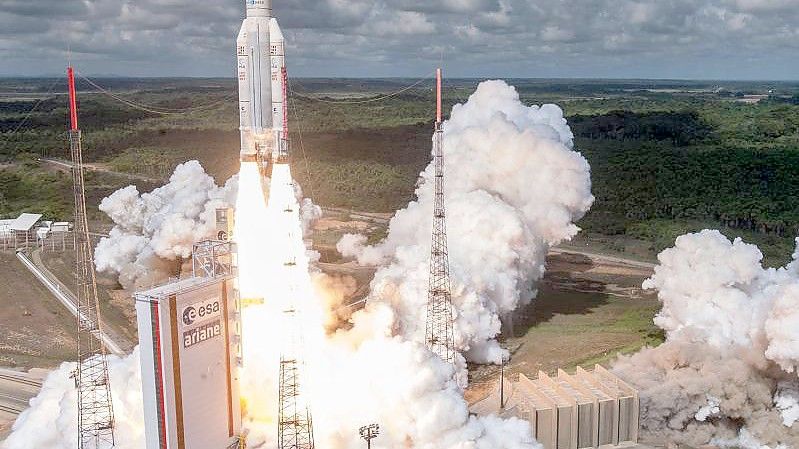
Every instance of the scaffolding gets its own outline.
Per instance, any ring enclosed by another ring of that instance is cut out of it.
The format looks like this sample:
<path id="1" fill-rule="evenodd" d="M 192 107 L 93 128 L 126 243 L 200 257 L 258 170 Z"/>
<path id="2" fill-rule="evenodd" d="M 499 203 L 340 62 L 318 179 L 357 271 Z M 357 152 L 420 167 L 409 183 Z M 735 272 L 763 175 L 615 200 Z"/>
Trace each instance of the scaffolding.
<path id="1" fill-rule="evenodd" d="M 442 84 L 441 69 L 437 69 L 437 115 L 434 138 L 435 191 L 431 257 L 426 326 L 426 343 L 429 349 L 448 363 L 454 363 L 456 354 L 454 343 L 454 321 L 449 268 L 445 201 L 444 194 L 444 170 L 443 147 L 442 110 L 441 90 Z"/>
<path id="2" fill-rule="evenodd" d="M 206 240 L 193 245 L 192 256 L 193 276 L 198 277 L 213 278 L 221 276 L 235 275 L 235 269 L 233 259 L 235 252 L 235 243 L 228 241 Z"/>
<path id="3" fill-rule="evenodd" d="M 283 449 L 314 449 L 313 423 L 310 408 L 302 402 L 301 391 L 301 362 L 299 358 L 298 348 L 300 344 L 296 330 L 291 330 L 290 343 L 294 350 L 283 351 L 280 362 L 279 397 L 279 419 L 278 448 Z M 284 315 L 287 325 L 291 327 L 296 326 L 296 309 L 285 310 Z"/>
<path id="4" fill-rule="evenodd" d="M 73 189 L 75 205 L 75 231 L 74 235 L 76 252 L 76 286 L 78 337 L 78 361 L 75 379 L 78 392 L 78 428 L 79 434 L 78 445 L 79 449 L 106 449 L 114 447 L 114 417 L 106 355 L 106 349 L 101 340 L 102 332 L 92 247 L 87 218 L 84 174 L 82 157 L 81 136 L 77 120 L 77 107 L 73 69 L 69 66 L 68 75 L 70 98 L 71 125 L 69 136 L 72 161 Z"/>

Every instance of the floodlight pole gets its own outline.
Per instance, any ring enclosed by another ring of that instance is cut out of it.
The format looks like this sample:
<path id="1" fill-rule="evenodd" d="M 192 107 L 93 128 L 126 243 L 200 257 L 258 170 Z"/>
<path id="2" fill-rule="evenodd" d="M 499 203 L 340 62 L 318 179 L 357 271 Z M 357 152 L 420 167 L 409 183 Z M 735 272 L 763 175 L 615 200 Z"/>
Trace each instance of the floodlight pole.
<path id="1" fill-rule="evenodd" d="M 500 410 L 503 410 L 505 406 L 504 393 L 504 389 L 505 367 L 505 361 L 503 356 L 501 363 L 500 390 Z"/>
<path id="2" fill-rule="evenodd" d="M 367 442 L 367 449 L 371 449 L 371 440 L 377 437 L 380 433 L 379 424 L 369 424 L 371 425 L 364 426 L 359 429 L 360 436 Z"/>

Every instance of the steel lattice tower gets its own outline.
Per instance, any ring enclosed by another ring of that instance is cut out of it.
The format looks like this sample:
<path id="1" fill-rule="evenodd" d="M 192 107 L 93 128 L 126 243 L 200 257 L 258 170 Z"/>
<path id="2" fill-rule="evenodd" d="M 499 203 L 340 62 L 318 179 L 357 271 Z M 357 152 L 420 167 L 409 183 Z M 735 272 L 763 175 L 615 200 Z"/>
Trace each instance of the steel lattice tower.
<path id="1" fill-rule="evenodd" d="M 75 380 L 78 393 L 79 449 L 106 449 L 114 447 L 114 418 L 105 348 L 101 339 L 101 325 L 99 313 L 99 304 L 92 249 L 87 218 L 85 195 L 85 184 L 82 157 L 81 132 L 78 127 L 76 94 L 73 67 L 68 67 L 68 80 L 70 96 L 70 119 L 71 125 L 69 134 L 72 163 L 73 187 L 75 206 L 76 287 L 78 336 L 78 364 L 75 376 Z"/>
<path id="2" fill-rule="evenodd" d="M 302 397 L 302 359 L 303 349 L 301 321 L 298 317 L 301 313 L 301 305 L 296 303 L 298 297 L 295 284 L 292 288 L 291 299 L 295 304 L 287 304 L 283 314 L 286 336 L 285 347 L 281 350 L 279 388 L 278 449 L 314 449 L 313 421 L 310 407 Z M 288 76 L 285 66 L 281 71 L 283 82 L 283 129 L 280 141 L 279 163 L 287 164 L 289 160 L 289 137 L 287 108 L 288 102 Z M 284 211 L 291 221 L 299 220 L 298 212 L 290 205 Z M 296 260 L 292 259 L 284 263 L 287 270 L 297 270 Z M 289 232 L 288 241 L 292 241 L 296 236 Z"/>
<path id="3" fill-rule="evenodd" d="M 454 322 L 451 292 L 446 222 L 446 211 L 444 193 L 444 169 L 442 115 L 442 70 L 437 69 L 437 113 L 433 146 L 435 173 L 435 188 L 434 211 L 432 234 L 432 243 L 426 326 L 426 343 L 429 349 L 449 363 L 454 363 L 456 352 L 454 346 Z"/>
<path id="4" fill-rule="evenodd" d="M 278 448 L 283 449 L 314 449 L 313 424 L 310 409 L 307 404 L 302 404 L 301 391 L 301 377 L 300 373 L 301 361 L 299 357 L 299 343 L 296 329 L 291 329 L 297 325 L 296 318 L 297 311 L 292 309 L 284 312 L 284 319 L 290 333 L 290 345 L 295 349 L 286 351 L 281 355 L 280 366 L 279 393 L 279 419 Z"/>

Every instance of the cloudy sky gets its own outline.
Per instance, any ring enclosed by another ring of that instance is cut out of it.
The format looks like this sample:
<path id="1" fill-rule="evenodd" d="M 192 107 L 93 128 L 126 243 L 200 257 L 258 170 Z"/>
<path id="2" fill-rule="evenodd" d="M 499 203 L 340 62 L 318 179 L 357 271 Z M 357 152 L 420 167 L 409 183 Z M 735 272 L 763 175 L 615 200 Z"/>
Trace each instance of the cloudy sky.
<path id="1" fill-rule="evenodd" d="M 291 73 L 296 76 L 424 76 L 442 59 L 450 77 L 574 77 L 740 79 L 799 79 L 799 0 L 273 0 L 287 38 Z M 0 0 L 0 75 L 43 75 L 61 73 L 70 48 L 73 61 L 83 73 L 140 76 L 233 76 L 235 38 L 244 11 L 244 0 Z"/>

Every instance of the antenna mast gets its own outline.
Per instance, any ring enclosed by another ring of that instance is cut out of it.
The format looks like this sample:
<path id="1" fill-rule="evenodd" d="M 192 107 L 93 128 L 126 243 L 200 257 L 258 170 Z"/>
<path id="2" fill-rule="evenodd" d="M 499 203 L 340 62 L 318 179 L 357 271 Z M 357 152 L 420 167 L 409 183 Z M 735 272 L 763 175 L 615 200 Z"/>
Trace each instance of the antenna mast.
<path id="1" fill-rule="evenodd" d="M 79 449 L 108 449 L 114 447 L 114 418 L 106 355 L 106 350 L 101 339 L 101 323 L 93 256 L 88 224 L 85 195 L 85 183 L 82 156 L 81 133 L 78 126 L 77 102 L 74 75 L 74 69 L 70 66 L 67 71 L 70 103 L 70 128 L 69 135 L 72 164 L 73 188 L 75 207 L 75 230 L 78 340 L 78 363 L 75 379 L 78 392 L 79 422 Z"/>
<path id="2" fill-rule="evenodd" d="M 428 348 L 449 363 L 454 363 L 456 351 L 454 345 L 454 321 L 449 268 L 444 191 L 443 131 L 442 126 L 442 71 L 439 67 L 437 71 L 437 108 L 433 148 L 435 167 L 435 192 L 432 240 L 426 326 L 426 343 Z"/>

